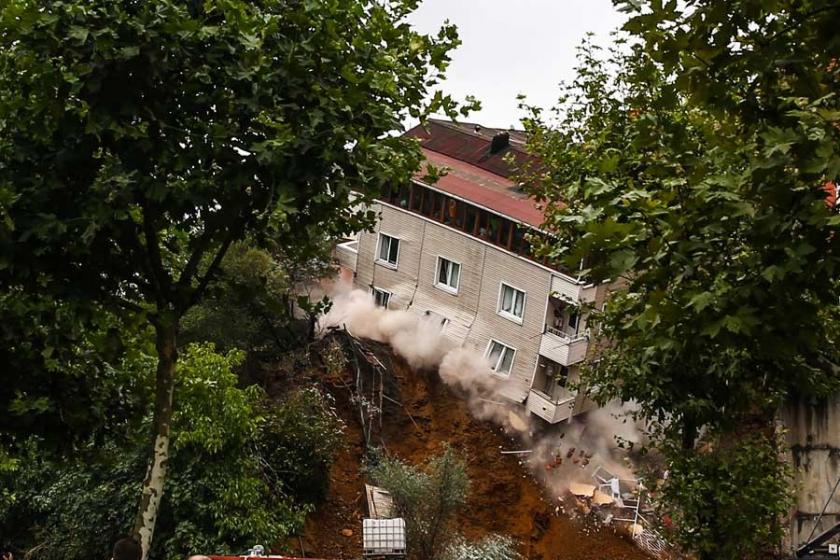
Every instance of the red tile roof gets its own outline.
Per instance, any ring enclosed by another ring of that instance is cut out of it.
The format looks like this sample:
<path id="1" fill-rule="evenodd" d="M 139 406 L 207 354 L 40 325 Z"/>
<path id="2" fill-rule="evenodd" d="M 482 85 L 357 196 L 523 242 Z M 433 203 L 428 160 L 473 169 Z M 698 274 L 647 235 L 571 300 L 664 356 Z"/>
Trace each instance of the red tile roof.
<path id="1" fill-rule="evenodd" d="M 425 148 L 421 149 L 428 162 L 438 167 L 445 166 L 449 171 L 435 183 L 433 187 L 496 212 L 537 228 L 543 223 L 543 212 L 537 208 L 535 202 L 531 199 L 511 180 L 455 158 Z M 425 169 L 415 177 L 422 182 L 422 176 L 426 173 Z"/>
<path id="2" fill-rule="evenodd" d="M 447 121 L 431 119 L 425 127 L 419 125 L 408 131 L 405 135 L 420 138 L 422 147 L 454 158 L 481 168 L 504 177 L 511 177 L 513 170 L 506 160 L 509 155 L 517 162 L 523 162 L 531 158 L 524 149 L 524 133 L 520 131 L 504 131 L 500 129 L 485 128 L 481 127 L 476 131 L 473 124 L 458 124 Z M 507 146 L 493 154 L 490 150 L 492 139 L 498 133 L 507 134 L 509 141 Z"/>
<path id="3" fill-rule="evenodd" d="M 544 220 L 543 212 L 537 208 L 535 203 L 509 178 L 513 175 L 513 170 L 507 160 L 509 156 L 518 162 L 523 162 L 531 158 L 524 149 L 524 132 L 520 131 L 489 128 L 470 123 L 456 123 L 432 119 L 424 126 L 416 126 L 405 134 L 419 139 L 422 151 L 427 161 L 439 167 L 444 165 L 449 172 L 436 182 L 433 187 L 534 227 L 540 227 Z M 503 148 L 494 152 L 490 148 L 496 134 L 506 134 L 509 140 Z M 415 176 L 420 180 L 426 173 L 425 168 Z"/>

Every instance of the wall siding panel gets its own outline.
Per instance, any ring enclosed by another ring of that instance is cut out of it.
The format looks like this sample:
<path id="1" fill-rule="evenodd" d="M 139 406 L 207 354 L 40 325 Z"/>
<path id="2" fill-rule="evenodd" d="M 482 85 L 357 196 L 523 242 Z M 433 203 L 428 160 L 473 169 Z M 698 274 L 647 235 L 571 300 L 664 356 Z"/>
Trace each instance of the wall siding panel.
<path id="1" fill-rule="evenodd" d="M 502 391 L 507 397 L 519 402 L 526 400 L 534 375 L 552 280 L 551 272 L 532 262 L 440 224 L 385 204 L 378 204 L 373 208 L 382 214 L 375 233 L 363 233 L 360 237 L 356 282 L 357 286 L 367 289 L 372 285 L 392 292 L 391 309 L 413 309 L 420 313 L 431 311 L 444 316 L 451 322 L 446 331 L 456 342 L 469 346 L 484 355 L 491 338 L 516 349 L 512 370 Z M 497 314 L 502 281 L 527 293 L 522 325 Z M 436 287 L 437 260 L 440 256 L 461 263 L 459 292 L 455 296 Z M 401 238 L 397 271 L 374 263 L 379 231 Z"/>

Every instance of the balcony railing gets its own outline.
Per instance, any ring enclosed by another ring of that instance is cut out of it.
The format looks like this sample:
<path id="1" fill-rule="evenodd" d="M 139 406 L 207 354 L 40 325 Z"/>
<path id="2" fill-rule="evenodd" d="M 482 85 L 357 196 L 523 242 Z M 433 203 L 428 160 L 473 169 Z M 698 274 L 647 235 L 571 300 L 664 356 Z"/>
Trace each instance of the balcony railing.
<path id="1" fill-rule="evenodd" d="M 539 354 L 561 365 L 568 366 L 580 362 L 585 358 L 588 346 L 588 333 L 574 335 L 570 335 L 562 331 L 547 325 L 541 339 Z"/>
<path id="2" fill-rule="evenodd" d="M 545 332 L 549 332 L 554 335 L 560 338 L 568 339 L 570 340 L 578 337 L 578 333 L 568 333 L 560 329 L 547 325 L 545 327 Z"/>
<path id="3" fill-rule="evenodd" d="M 552 295 L 558 298 L 575 304 L 582 303 L 594 303 L 597 287 L 595 286 L 585 286 L 578 281 L 564 275 L 553 275 L 551 285 Z"/>
<path id="4" fill-rule="evenodd" d="M 358 241 L 351 241 L 337 245 L 335 250 L 336 258 L 340 266 L 348 268 L 354 271 L 356 270 L 358 255 Z"/>
<path id="5" fill-rule="evenodd" d="M 527 402 L 527 407 L 528 411 L 542 418 L 549 423 L 557 423 L 568 419 L 573 414 L 574 410 L 575 396 L 567 396 L 561 399 L 554 399 L 545 393 L 536 389 L 531 389 Z"/>

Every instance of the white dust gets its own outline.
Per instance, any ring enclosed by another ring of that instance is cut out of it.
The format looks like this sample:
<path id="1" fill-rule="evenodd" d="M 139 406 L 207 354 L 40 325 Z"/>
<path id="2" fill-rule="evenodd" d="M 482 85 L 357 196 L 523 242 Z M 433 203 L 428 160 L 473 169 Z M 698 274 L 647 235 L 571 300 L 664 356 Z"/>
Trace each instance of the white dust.
<path id="1" fill-rule="evenodd" d="M 442 380 L 466 398 L 471 413 L 479 419 L 492 421 L 519 436 L 523 445 L 530 447 L 532 453 L 523 456 L 524 461 L 556 496 L 563 495 L 572 482 L 592 482 L 592 472 L 599 467 L 620 478 L 633 478 L 626 447 L 620 447 L 619 443 L 639 445 L 645 437 L 631 416 L 632 407 L 616 404 L 600 408 L 557 425 L 548 427 L 535 421 L 521 406 L 505 399 L 499 392 L 504 381 L 494 374 L 488 361 L 477 349 L 456 345 L 443 334 L 439 318 L 404 310 L 387 310 L 375 305 L 372 295 L 362 290 L 340 285 L 332 297 L 332 308 L 318 321 L 321 333 L 332 327 L 345 328 L 354 336 L 386 343 L 414 369 L 437 370 Z"/>

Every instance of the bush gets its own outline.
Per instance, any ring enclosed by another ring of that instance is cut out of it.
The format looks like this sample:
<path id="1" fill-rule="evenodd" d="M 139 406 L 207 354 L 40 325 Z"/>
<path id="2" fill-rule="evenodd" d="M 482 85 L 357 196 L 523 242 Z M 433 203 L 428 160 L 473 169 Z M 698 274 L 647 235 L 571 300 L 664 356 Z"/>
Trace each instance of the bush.
<path id="1" fill-rule="evenodd" d="M 274 403 L 265 403 L 273 409 L 265 414 L 258 443 L 259 453 L 270 467 L 267 473 L 278 481 L 296 501 L 303 503 L 318 503 L 324 499 L 329 487 L 329 471 L 335 456 L 344 444 L 343 424 L 335 412 L 331 399 L 313 387 L 291 393 L 279 407 Z"/>
<path id="2" fill-rule="evenodd" d="M 422 470 L 390 457 L 383 457 L 378 464 L 370 469 L 370 476 L 374 483 L 390 492 L 394 502 L 395 516 L 405 518 L 409 558 L 420 560 L 432 560 L 440 558 L 453 535 L 452 526 L 455 516 L 465 503 L 469 485 L 465 462 L 454 450 L 447 446 L 440 455 L 431 459 Z"/>
<path id="3" fill-rule="evenodd" d="M 43 443 L 32 438 L 16 450 L 19 459 L 17 471 L 1 483 L 13 492 L 14 500 L 9 508 L 0 508 L 0 546 L 18 553 L 15 557 L 24 557 L 23 552 L 31 549 L 32 560 L 81 560 L 94 556 L 105 557 L 117 536 L 126 530 L 133 518 L 137 496 L 145 467 L 145 456 L 139 449 L 123 450 L 108 442 L 98 448 L 96 461 L 60 461 L 41 453 Z"/>
<path id="4" fill-rule="evenodd" d="M 340 424 L 319 392 L 310 389 L 293 395 L 279 405 L 269 403 L 258 387 L 240 388 L 233 370 L 243 359 L 242 352 L 217 353 L 212 344 L 187 345 L 179 364 L 168 479 L 150 559 L 181 559 L 190 553 L 235 553 L 256 543 L 272 547 L 301 528 L 316 490 L 327 478 L 327 470 L 340 440 Z M 105 438 L 105 444 L 91 443 L 68 460 L 47 454 L 34 438 L 17 448 L 15 470 L 0 469 L 0 495 L 10 496 L 11 507 L 0 509 L 0 534 L 4 545 L 32 551 L 31 560 L 80 560 L 107 553 L 117 536 L 131 528 L 138 492 L 146 468 L 147 430 L 141 425 L 133 439 Z M 155 360 L 141 355 L 122 365 L 134 375 L 150 375 Z"/>
<path id="5" fill-rule="evenodd" d="M 478 542 L 472 543 L 462 539 L 456 539 L 447 547 L 442 556 L 441 560 L 522 560 L 522 556 L 517 552 L 515 541 L 509 537 L 498 535 L 488 535 Z"/>

